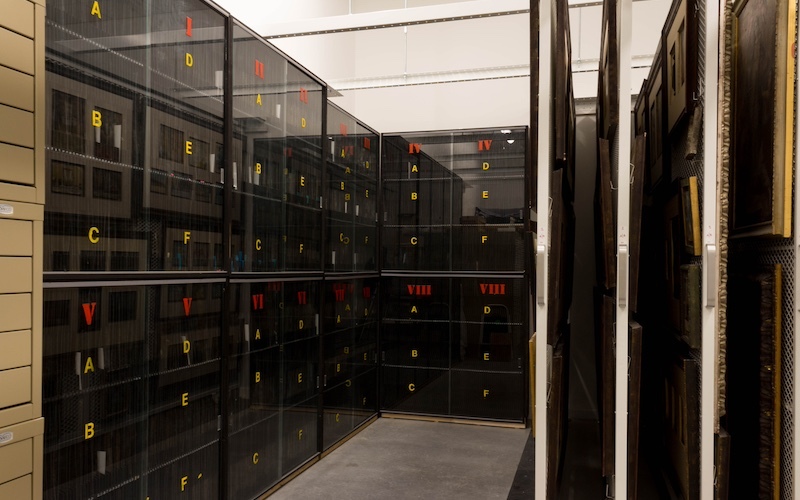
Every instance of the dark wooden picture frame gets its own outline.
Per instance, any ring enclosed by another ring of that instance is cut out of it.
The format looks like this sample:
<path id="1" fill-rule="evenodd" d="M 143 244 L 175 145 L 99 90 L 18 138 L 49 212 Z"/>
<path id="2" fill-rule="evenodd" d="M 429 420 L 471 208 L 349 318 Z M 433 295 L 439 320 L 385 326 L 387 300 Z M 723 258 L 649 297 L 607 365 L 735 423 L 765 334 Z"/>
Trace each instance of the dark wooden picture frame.
<path id="1" fill-rule="evenodd" d="M 698 361 L 685 354 L 674 353 L 666 367 L 665 394 L 666 413 L 664 422 L 665 426 L 664 432 L 668 455 L 676 476 L 681 497 L 690 500 L 700 499 L 700 424 L 699 419 L 700 401 L 698 389 L 700 370 Z"/>
<path id="2" fill-rule="evenodd" d="M 574 193 L 575 141 L 575 112 L 573 94 L 573 84 L 571 68 L 571 59 L 572 55 L 571 46 L 569 12 L 569 5 L 564 2 L 557 2 L 555 33 L 554 82 L 554 105 L 555 155 L 553 169 L 567 167 L 566 181 L 571 193 Z M 572 200 L 572 195 L 567 199 Z"/>
<path id="3" fill-rule="evenodd" d="M 648 81 L 646 78 L 643 82 L 635 103 L 634 110 L 634 124 L 635 136 L 637 136 L 645 134 L 647 130 L 646 115 L 647 117 L 647 97 Z"/>
<path id="4" fill-rule="evenodd" d="M 734 5 L 733 40 L 731 171 L 731 236 L 776 235 L 786 237 L 791 236 L 792 216 L 792 192 L 794 81 L 795 61 L 793 51 L 795 36 L 796 3 L 788 0 L 774 0 L 775 9 L 770 9 L 761 0 L 738 0 Z M 764 89 L 768 89 L 771 99 L 765 99 Z"/>
<path id="5" fill-rule="evenodd" d="M 729 327 L 727 357 L 729 390 L 727 394 L 725 424 L 731 434 L 733 442 L 730 458 L 730 488 L 737 498 L 778 498 L 780 491 L 781 462 L 782 368 L 782 266 L 778 264 L 770 265 L 755 271 L 743 262 L 736 266 L 737 271 L 731 273 L 729 283 L 728 323 Z"/>
<path id="6" fill-rule="evenodd" d="M 631 157 L 633 167 L 631 183 L 630 202 L 630 287 L 629 307 L 632 312 L 638 312 L 638 298 L 640 267 L 644 194 L 644 188 L 646 135 L 644 134 L 636 137 L 633 143 L 633 151 Z"/>
<path id="7" fill-rule="evenodd" d="M 619 70 L 618 66 L 619 52 L 617 35 L 616 1 L 603 1 L 603 7 L 601 29 L 601 45 L 599 66 L 598 83 L 597 128 L 599 138 L 611 139 L 616 132 L 619 122 Z"/>
<path id="8" fill-rule="evenodd" d="M 612 173 L 610 143 L 604 139 L 599 139 L 598 146 L 598 167 L 596 176 L 595 207 L 596 260 L 598 283 L 606 289 L 610 289 L 616 286 L 616 232 L 614 212 L 614 204 L 612 186 Z"/>
<path id="9" fill-rule="evenodd" d="M 663 211 L 665 256 L 664 268 L 665 288 L 664 298 L 666 306 L 667 318 L 669 324 L 676 333 L 681 331 L 681 317 L 680 268 L 684 245 L 680 205 L 680 193 L 676 186 L 672 189 L 673 193 L 664 206 L 664 213 Z"/>
<path id="10" fill-rule="evenodd" d="M 646 117 L 647 122 L 646 131 L 648 135 L 646 185 L 648 193 L 654 192 L 664 179 L 669 179 L 669 166 L 666 151 L 664 151 L 664 131 L 666 126 L 664 86 L 663 81 L 663 54 L 662 45 L 659 44 L 651 67 L 651 71 L 647 79 L 647 93 L 646 104 L 647 108 Z"/>
<path id="11" fill-rule="evenodd" d="M 697 0 L 675 0 L 672 5 L 662 35 L 664 41 L 667 106 L 667 129 L 670 133 L 684 116 L 688 115 L 693 109 L 698 87 L 698 39 Z"/>

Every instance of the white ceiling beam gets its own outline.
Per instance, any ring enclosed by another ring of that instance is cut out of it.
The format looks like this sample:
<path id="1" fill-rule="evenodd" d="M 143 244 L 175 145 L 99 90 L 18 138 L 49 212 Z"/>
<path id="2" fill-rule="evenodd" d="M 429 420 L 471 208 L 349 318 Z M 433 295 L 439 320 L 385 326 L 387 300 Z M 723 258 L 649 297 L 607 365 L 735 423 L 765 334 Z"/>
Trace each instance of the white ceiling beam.
<path id="1" fill-rule="evenodd" d="M 307 19 L 277 23 L 270 23 L 253 18 L 248 19 L 248 26 L 266 38 L 275 38 L 316 35 L 396 27 L 510 15 L 525 14 L 529 12 L 530 0 L 473 0 L 466 2 L 461 2 L 403 9 L 387 10 L 365 13 Z"/>

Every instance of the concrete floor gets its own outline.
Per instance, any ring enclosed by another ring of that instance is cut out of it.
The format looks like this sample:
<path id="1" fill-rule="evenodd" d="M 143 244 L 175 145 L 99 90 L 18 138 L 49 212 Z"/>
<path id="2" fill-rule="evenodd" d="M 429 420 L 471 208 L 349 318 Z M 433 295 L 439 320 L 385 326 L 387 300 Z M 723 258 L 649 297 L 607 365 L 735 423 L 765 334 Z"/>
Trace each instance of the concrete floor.
<path id="1" fill-rule="evenodd" d="M 510 429 L 470 425 L 381 418 L 271 496 L 271 500 L 298 499 L 344 499 L 348 500 L 377 499 L 449 499 L 470 500 L 507 499 L 530 431 L 525 429 Z"/>

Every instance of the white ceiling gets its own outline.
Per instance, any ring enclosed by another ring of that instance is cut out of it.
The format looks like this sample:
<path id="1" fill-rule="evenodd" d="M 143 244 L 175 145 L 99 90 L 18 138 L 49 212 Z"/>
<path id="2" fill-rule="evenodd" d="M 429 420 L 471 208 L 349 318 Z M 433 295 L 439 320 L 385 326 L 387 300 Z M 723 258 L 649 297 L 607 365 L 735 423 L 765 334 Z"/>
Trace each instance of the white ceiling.
<path id="1" fill-rule="evenodd" d="M 523 125 L 529 124 L 529 21 L 527 13 L 426 24 L 416 24 L 425 19 L 439 19 L 493 12 L 507 13 L 529 8 L 527 0 L 292 0 L 216 0 L 219 4 L 261 34 L 327 32 L 323 34 L 272 38 L 271 42 L 342 93 L 333 101 L 381 132 Z M 590 0 L 571 0 L 570 12 L 575 90 L 576 98 L 592 98 L 596 95 L 602 7 Z M 671 0 L 634 0 L 632 94 L 636 94 L 647 74 Z M 361 28 L 407 21 L 409 26 L 369 29 Z M 334 29 L 360 30 L 330 33 Z"/>

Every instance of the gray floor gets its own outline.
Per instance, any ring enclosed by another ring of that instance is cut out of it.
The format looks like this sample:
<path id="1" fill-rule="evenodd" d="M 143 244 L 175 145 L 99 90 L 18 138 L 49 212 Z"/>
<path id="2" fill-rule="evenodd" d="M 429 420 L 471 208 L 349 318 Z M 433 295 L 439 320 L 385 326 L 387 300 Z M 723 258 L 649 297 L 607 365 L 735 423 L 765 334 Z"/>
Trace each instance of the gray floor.
<path id="1" fill-rule="evenodd" d="M 275 500 L 292 499 L 344 499 L 348 500 L 375 499 L 481 499 L 507 499 L 528 436 L 529 430 L 381 418 L 270 497 Z"/>

